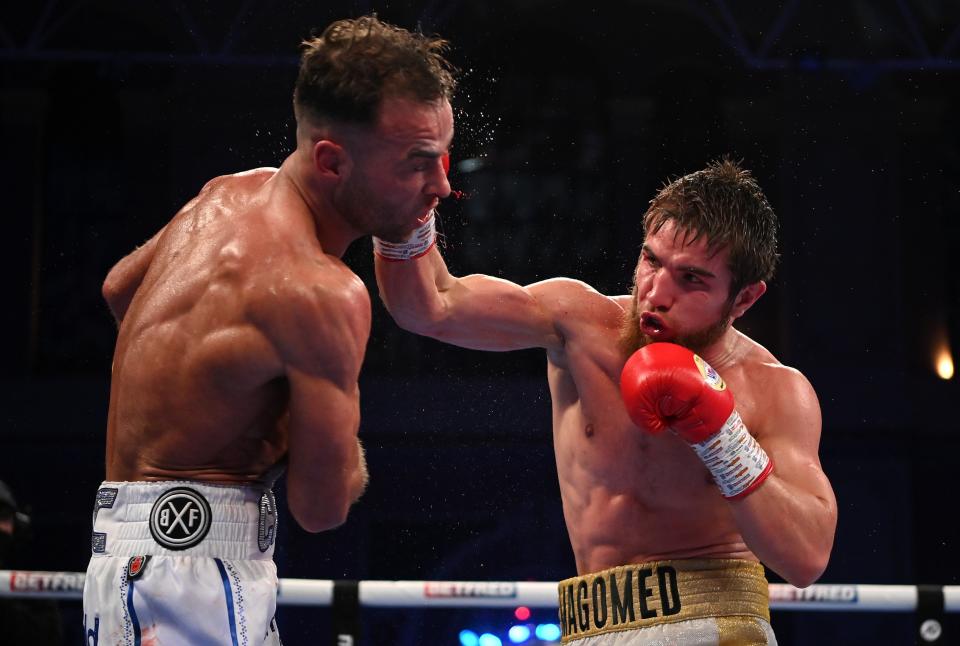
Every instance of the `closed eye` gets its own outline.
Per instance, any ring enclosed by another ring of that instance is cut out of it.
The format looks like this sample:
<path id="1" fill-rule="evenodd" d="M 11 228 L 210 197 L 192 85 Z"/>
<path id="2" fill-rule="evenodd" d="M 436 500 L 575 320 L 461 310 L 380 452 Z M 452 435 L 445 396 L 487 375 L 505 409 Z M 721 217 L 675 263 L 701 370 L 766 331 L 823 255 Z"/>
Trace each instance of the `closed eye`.
<path id="1" fill-rule="evenodd" d="M 430 170 L 435 166 L 442 165 L 442 155 L 436 152 L 429 150 L 415 150 L 408 155 L 411 162 L 411 169 L 415 172 L 425 172 Z"/>

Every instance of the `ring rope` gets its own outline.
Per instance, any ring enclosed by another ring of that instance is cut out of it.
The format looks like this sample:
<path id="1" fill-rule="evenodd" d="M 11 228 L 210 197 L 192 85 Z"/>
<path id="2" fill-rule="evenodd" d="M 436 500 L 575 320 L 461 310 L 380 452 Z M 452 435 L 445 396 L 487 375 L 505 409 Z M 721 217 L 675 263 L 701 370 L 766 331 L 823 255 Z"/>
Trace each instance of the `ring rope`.
<path id="1" fill-rule="evenodd" d="M 358 582 L 360 605 L 364 607 L 424 607 L 477 608 L 526 606 L 540 608 L 555 608 L 557 604 L 557 582 L 505 581 L 401 581 L 363 580 Z M 771 610 L 792 611 L 865 611 L 912 612 L 917 610 L 920 586 L 909 585 L 839 584 L 815 584 L 802 589 L 790 585 L 774 583 L 769 585 Z M 81 600 L 85 574 L 80 572 L 0 570 L 0 597 L 9 597 Z M 282 578 L 279 582 L 278 604 L 292 606 L 332 606 L 334 580 Z M 924 590 L 935 589 L 942 591 L 944 603 L 943 612 L 960 613 L 960 585 L 923 586 Z"/>

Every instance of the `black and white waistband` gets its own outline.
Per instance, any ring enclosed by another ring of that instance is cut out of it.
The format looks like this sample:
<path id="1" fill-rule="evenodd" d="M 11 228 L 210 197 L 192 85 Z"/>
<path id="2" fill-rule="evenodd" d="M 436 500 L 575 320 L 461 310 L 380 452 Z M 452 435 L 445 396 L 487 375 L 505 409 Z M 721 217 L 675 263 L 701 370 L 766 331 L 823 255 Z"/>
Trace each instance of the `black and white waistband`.
<path id="1" fill-rule="evenodd" d="M 277 521 L 276 503 L 272 491 L 266 487 L 249 485 L 241 486 L 208 484 L 194 481 L 161 481 L 157 482 L 103 482 L 97 492 L 93 517 L 92 551 L 94 555 L 117 556 L 158 555 L 203 556 L 245 560 L 272 559 Z"/>

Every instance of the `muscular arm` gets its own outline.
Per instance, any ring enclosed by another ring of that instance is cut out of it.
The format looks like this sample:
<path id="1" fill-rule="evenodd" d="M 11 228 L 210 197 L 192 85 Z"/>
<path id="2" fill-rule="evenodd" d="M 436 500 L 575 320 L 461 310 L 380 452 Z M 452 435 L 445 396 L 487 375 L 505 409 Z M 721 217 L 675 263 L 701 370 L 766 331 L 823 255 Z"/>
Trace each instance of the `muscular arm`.
<path id="1" fill-rule="evenodd" d="M 771 389 L 776 395 L 762 428 L 758 429 L 756 437 L 775 465 L 773 472 L 761 486 L 744 498 L 730 502 L 735 519 L 746 543 L 762 562 L 796 586 L 804 587 L 816 581 L 826 568 L 832 547 L 837 521 L 836 500 L 831 486 L 820 465 L 818 450 L 821 431 L 821 415 L 816 396 L 810 384 L 798 373 L 784 369 L 784 374 L 777 379 L 780 387 Z"/>
<path id="2" fill-rule="evenodd" d="M 562 345 L 555 325 L 553 312 L 563 295 L 565 283 L 574 281 L 553 280 L 524 287 L 505 280 L 478 274 L 461 277 L 452 276 L 438 250 L 434 246 L 426 255 L 414 260 L 391 262 L 376 257 L 376 274 L 381 297 L 396 322 L 404 329 L 466 348 L 499 351 L 536 347 L 555 349 Z"/>
<path id="3" fill-rule="evenodd" d="M 342 524 L 352 503 L 363 493 L 367 480 L 366 465 L 358 437 L 360 416 L 358 378 L 370 327 L 370 302 L 360 279 L 340 275 L 324 285 L 306 287 L 295 297 L 298 301 L 274 328 L 290 387 L 289 459 L 287 474 L 288 505 L 293 516 L 304 529 L 311 532 L 323 531 Z"/>
<path id="4" fill-rule="evenodd" d="M 115 319 L 118 323 L 122 321 L 137 290 L 144 278 L 156 251 L 157 243 L 164 231 L 164 227 L 147 242 L 119 261 L 109 272 L 102 286 L 102 294 L 108 305 Z"/>

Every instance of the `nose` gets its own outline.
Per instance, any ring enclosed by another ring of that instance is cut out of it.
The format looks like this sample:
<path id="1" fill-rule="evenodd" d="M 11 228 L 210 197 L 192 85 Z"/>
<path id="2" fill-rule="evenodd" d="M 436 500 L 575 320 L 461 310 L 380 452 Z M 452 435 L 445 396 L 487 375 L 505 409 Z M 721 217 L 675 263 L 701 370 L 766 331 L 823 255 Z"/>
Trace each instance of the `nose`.
<path id="1" fill-rule="evenodd" d="M 674 286 L 671 278 L 669 274 L 664 268 L 660 267 L 655 271 L 650 279 L 650 286 L 646 298 L 652 309 L 656 311 L 668 311 L 675 297 Z"/>
<path id="2" fill-rule="evenodd" d="M 436 163 L 431 172 L 424 190 L 429 195 L 434 195 L 441 199 L 448 197 L 451 193 L 451 189 L 447 175 L 447 168 L 446 164 L 443 160 L 445 156 L 437 159 Z"/>

